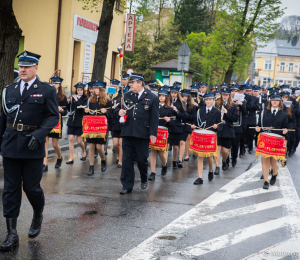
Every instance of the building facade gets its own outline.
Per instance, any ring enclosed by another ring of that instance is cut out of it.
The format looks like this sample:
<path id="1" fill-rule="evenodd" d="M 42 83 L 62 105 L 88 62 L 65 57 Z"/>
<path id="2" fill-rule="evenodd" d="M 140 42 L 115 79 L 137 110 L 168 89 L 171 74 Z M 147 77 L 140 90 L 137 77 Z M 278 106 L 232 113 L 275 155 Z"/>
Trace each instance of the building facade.
<path id="1" fill-rule="evenodd" d="M 67 93 L 74 92 L 73 86 L 78 82 L 87 82 L 90 80 L 93 67 L 95 48 L 98 31 L 97 27 L 101 16 L 101 6 L 97 13 L 96 10 L 83 10 L 84 2 L 75 0 L 22 0 L 15 0 L 13 3 L 14 12 L 20 27 L 23 32 L 20 42 L 19 53 L 26 50 L 42 55 L 39 65 L 38 74 L 42 81 L 49 81 L 50 77 L 55 73 L 64 79 L 63 85 Z M 117 2 L 115 7 L 109 42 L 105 73 L 105 80 L 115 78 L 120 79 L 120 62 L 117 49 L 124 41 L 125 33 L 125 20 L 126 14 Z M 17 61 L 14 66 L 17 67 Z"/>
<path id="2" fill-rule="evenodd" d="M 279 85 L 286 84 L 292 87 L 300 87 L 300 45 L 299 40 L 295 38 L 296 39 L 290 40 L 280 40 L 276 39 L 272 40 L 264 47 L 258 47 L 257 51 L 255 54 L 255 69 L 254 74 L 255 80 L 255 84 L 268 86 L 269 84 L 274 85 L 276 82 Z"/>

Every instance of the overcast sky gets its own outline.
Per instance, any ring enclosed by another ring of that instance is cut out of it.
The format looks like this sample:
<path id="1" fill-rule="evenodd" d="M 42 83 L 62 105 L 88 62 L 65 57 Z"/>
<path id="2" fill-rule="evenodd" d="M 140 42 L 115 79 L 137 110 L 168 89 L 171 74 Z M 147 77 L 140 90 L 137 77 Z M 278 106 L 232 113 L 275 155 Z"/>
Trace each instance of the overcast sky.
<path id="1" fill-rule="evenodd" d="M 283 7 L 287 7 L 287 10 L 286 8 L 285 12 L 284 16 L 296 15 L 300 16 L 300 0 L 282 0 L 282 5 Z"/>

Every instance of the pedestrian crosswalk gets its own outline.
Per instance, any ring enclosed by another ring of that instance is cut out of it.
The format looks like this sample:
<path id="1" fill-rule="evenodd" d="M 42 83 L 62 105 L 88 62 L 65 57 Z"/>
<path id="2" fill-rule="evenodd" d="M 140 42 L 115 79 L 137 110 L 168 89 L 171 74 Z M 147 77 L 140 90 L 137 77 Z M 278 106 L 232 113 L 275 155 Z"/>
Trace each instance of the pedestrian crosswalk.
<path id="1" fill-rule="evenodd" d="M 277 183 L 268 190 L 261 189 L 264 181 L 260 180 L 261 172 L 261 165 L 260 163 L 239 176 L 193 208 L 175 220 L 158 232 L 137 246 L 120 258 L 121 260 L 142 259 L 215 259 L 216 254 L 221 254 L 223 259 L 267 259 L 282 259 L 289 256 L 293 259 L 300 259 L 300 208 L 300 201 L 289 172 L 287 168 L 280 167 Z M 276 234 L 281 231 L 280 236 L 272 236 L 271 240 L 273 244 L 262 239 L 258 244 L 257 241 L 269 234 Z M 230 256 L 226 257 L 228 249 L 232 251 Z M 232 254 L 238 248 L 238 254 Z"/>

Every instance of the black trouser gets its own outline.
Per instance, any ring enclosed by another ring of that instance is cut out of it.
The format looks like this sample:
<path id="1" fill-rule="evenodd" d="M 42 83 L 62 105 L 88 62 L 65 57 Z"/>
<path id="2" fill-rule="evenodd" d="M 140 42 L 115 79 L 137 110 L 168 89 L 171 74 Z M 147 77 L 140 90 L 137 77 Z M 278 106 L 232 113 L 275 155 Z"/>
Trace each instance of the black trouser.
<path id="1" fill-rule="evenodd" d="M 298 146 L 300 141 L 300 126 L 297 126 L 295 134 L 296 134 L 294 148 L 295 151 Z"/>
<path id="2" fill-rule="evenodd" d="M 241 141 L 242 134 L 240 133 L 235 133 L 235 137 L 236 138 L 232 139 L 231 156 L 234 160 L 235 159 L 238 157 L 238 152 Z"/>
<path id="3" fill-rule="evenodd" d="M 253 149 L 253 143 L 255 135 L 255 131 L 256 133 L 255 129 L 251 129 L 248 127 L 255 127 L 255 125 L 247 125 L 247 133 L 246 131 L 247 135 L 246 133 L 247 137 L 247 142 L 249 151 L 252 151 Z"/>
<path id="4" fill-rule="evenodd" d="M 22 182 L 23 184 L 23 189 L 28 199 L 34 210 L 41 210 L 44 208 L 45 200 L 43 191 L 40 185 L 43 173 L 43 158 L 39 159 L 15 159 L 3 157 L 4 177 L 4 187 L 2 199 L 3 203 L 3 213 L 4 217 L 9 218 L 17 218 L 19 215 L 21 203 L 22 195 Z"/>
<path id="5" fill-rule="evenodd" d="M 294 151 L 295 143 L 295 133 L 294 131 L 290 131 L 286 134 L 288 135 L 287 138 L 287 152 L 289 153 L 293 151 Z"/>
<path id="6" fill-rule="evenodd" d="M 247 131 L 247 125 L 242 125 L 242 132 L 240 140 L 240 153 L 243 154 L 244 154 L 246 139 L 247 141 L 246 137 Z"/>
<path id="7" fill-rule="evenodd" d="M 123 153 L 122 164 L 121 181 L 124 189 L 128 190 L 132 190 L 134 183 L 135 174 L 134 167 L 134 161 L 136 161 L 139 169 L 142 183 L 147 182 L 148 161 L 149 151 L 149 139 L 145 139 L 133 137 L 122 137 L 122 149 Z"/>

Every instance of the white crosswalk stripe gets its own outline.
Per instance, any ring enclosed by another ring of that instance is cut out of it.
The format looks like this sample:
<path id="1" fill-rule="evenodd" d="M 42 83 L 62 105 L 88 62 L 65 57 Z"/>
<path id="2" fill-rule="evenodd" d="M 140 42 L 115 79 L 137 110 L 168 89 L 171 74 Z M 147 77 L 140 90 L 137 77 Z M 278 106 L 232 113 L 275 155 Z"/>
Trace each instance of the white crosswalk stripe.
<path id="1" fill-rule="evenodd" d="M 288 169 L 280 167 L 276 185 L 270 186 L 270 190 L 262 190 L 263 181 L 259 179 L 261 172 L 261 163 L 257 165 L 230 182 L 219 190 L 190 210 L 120 258 L 123 260 L 136 259 L 158 259 L 163 253 L 164 259 L 180 259 L 185 256 L 198 259 L 200 256 L 241 243 L 247 243 L 248 239 L 260 236 L 281 228 L 288 228 L 290 236 L 287 241 L 278 243 L 273 246 L 264 249 L 260 248 L 250 256 L 244 255 L 245 259 L 262 259 L 268 255 L 268 259 L 281 259 L 287 255 L 274 254 L 275 250 L 279 251 L 287 250 L 291 251 L 292 246 L 300 243 L 300 201 L 296 191 Z M 241 228 L 237 228 L 231 232 L 214 237 L 214 231 L 211 235 L 211 238 L 200 242 L 195 241 L 182 247 L 177 245 L 176 250 L 176 243 L 194 229 L 198 231 L 207 224 L 216 223 L 234 218 L 242 218 L 252 214 L 252 216 L 265 210 L 270 210 L 273 209 L 282 212 L 282 216 L 271 220 L 267 219 L 261 220 L 257 220 L 257 223 Z M 211 211 L 223 205 L 227 205 L 240 199 L 251 198 L 251 200 L 258 201 L 263 196 L 268 196 L 269 200 L 253 204 L 212 214 Z M 177 240 L 163 240 L 158 238 L 165 236 L 174 236 Z M 254 186 L 257 181 L 256 188 L 248 189 Z M 296 254 L 295 248 L 299 248 L 294 246 L 294 254 Z"/>

